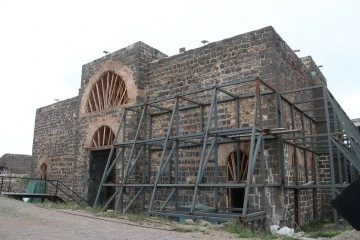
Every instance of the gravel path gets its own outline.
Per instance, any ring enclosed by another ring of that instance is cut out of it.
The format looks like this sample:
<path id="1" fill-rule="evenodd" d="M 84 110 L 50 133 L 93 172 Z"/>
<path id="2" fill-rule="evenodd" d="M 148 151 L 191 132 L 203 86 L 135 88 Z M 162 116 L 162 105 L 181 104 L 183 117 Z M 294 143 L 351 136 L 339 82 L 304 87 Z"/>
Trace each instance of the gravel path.
<path id="1" fill-rule="evenodd" d="M 68 240 L 77 239 L 101 239 L 152 239 L 156 240 L 167 239 L 177 240 L 175 239 L 235 239 L 239 239 L 233 235 L 220 231 L 212 231 L 207 234 L 199 232 L 182 233 L 169 230 L 162 230 L 167 226 L 158 226 L 154 228 L 138 225 L 132 222 L 127 222 L 120 219 L 98 217 L 85 212 L 70 210 L 47 209 L 28 203 L 23 202 L 0 196 L 0 239 L 8 240 L 24 239 L 35 240 L 44 239 L 64 239 Z"/>

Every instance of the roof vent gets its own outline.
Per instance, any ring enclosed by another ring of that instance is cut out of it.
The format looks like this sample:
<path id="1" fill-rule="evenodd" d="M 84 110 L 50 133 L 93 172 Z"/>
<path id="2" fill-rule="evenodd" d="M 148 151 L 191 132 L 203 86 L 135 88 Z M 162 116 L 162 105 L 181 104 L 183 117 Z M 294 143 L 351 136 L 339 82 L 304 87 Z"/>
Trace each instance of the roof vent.
<path id="1" fill-rule="evenodd" d="M 187 50 L 185 49 L 187 48 L 183 47 L 179 49 L 179 53 L 183 53 Z"/>

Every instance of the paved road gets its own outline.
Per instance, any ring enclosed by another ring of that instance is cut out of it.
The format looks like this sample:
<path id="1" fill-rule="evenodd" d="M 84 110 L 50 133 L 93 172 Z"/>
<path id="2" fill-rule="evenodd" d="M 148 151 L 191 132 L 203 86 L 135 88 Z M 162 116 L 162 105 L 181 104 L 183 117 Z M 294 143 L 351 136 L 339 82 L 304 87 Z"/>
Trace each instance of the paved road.
<path id="1" fill-rule="evenodd" d="M 79 239 L 101 239 L 152 239 L 156 240 L 167 239 L 192 239 L 225 239 L 234 238 L 233 236 L 223 232 L 214 231 L 209 234 L 204 234 L 200 232 L 182 233 L 174 231 L 162 230 L 163 226 L 157 226 L 158 229 L 140 226 L 136 226 L 136 224 L 119 219 L 97 217 L 87 213 L 83 212 L 67 210 L 45 209 L 30 203 L 26 203 L 0 196 L 0 239 L 3 240 L 29 239 L 27 240 L 52 239 L 64 239 L 68 240 Z"/>

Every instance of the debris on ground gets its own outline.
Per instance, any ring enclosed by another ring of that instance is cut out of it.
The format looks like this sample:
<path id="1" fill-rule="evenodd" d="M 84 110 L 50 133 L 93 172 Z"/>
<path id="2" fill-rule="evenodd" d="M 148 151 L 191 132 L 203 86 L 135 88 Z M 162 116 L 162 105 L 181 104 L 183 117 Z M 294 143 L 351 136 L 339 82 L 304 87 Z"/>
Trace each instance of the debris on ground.
<path id="1" fill-rule="evenodd" d="M 303 232 L 297 232 L 296 234 L 293 228 L 289 228 L 285 226 L 283 227 L 281 227 L 277 225 L 271 225 L 270 228 L 271 233 L 276 236 L 283 236 L 295 238 L 295 239 L 300 238 L 304 235 Z"/>

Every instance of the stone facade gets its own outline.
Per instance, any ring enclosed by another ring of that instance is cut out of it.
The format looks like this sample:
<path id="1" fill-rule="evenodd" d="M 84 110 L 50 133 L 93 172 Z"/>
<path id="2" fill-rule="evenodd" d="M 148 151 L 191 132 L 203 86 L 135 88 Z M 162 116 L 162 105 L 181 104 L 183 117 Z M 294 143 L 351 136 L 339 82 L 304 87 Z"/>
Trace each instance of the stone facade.
<path id="1" fill-rule="evenodd" d="M 5 171 L 5 170 L 14 174 L 28 174 L 30 175 L 32 167 L 33 158 L 29 155 L 15 154 L 4 154 L 0 159 L 0 171 Z"/>
<path id="2" fill-rule="evenodd" d="M 36 176 L 40 175 L 42 163 L 47 166 L 47 178 L 60 180 L 77 192 L 88 198 L 93 188 L 91 174 L 95 165 L 91 165 L 91 151 L 104 150 L 110 148 L 105 143 L 106 134 L 102 137 L 98 130 L 105 125 L 115 134 L 124 108 L 133 104 L 156 100 L 160 98 L 229 82 L 240 79 L 248 79 L 257 76 L 280 92 L 326 83 L 325 79 L 310 57 L 300 59 L 280 37 L 271 26 L 261 29 L 216 42 L 170 57 L 141 42 L 136 43 L 84 65 L 82 71 L 81 86 L 78 96 L 37 110 L 34 134 L 32 175 Z M 318 156 L 310 151 L 296 149 L 290 142 L 279 149 L 277 140 L 268 140 L 264 147 L 265 179 L 267 184 L 295 184 L 321 181 L 319 171 L 329 171 L 322 164 L 317 162 Z M 315 191 L 284 188 L 268 188 L 266 194 L 268 223 L 292 225 L 296 222 L 300 224 L 306 223 L 318 216 L 320 207 L 325 198 Z M 262 100 L 262 117 L 264 128 L 302 129 L 310 134 L 318 131 L 316 124 L 306 117 L 303 121 L 291 122 L 290 105 L 284 105 L 282 109 L 276 109 L 274 96 L 264 96 Z M 107 78 L 107 85 L 101 89 L 95 89 L 94 85 L 103 74 L 109 72 L 114 73 L 122 79 L 122 84 L 126 87 L 128 99 L 124 105 L 88 112 L 86 107 L 93 95 L 102 96 L 105 100 L 96 104 L 102 105 L 111 94 L 107 93 L 112 80 Z M 218 107 L 219 129 L 250 126 L 254 117 L 254 103 L 252 99 L 245 98 L 240 100 L 240 120 L 236 121 L 236 105 L 232 103 L 221 103 Z M 192 183 L 196 177 L 199 161 L 199 147 L 180 150 L 179 182 Z M 182 112 L 180 134 L 198 133 L 200 117 L 198 113 L 190 109 Z M 235 148 L 235 144 L 219 145 L 219 182 L 227 182 L 226 161 Z M 152 137 L 160 137 L 165 135 L 170 115 L 161 115 L 152 119 L 151 128 Z M 137 127 L 134 121 L 141 116 L 133 112 L 127 124 L 126 137 L 121 132 L 116 136 L 120 142 L 133 136 Z M 155 177 L 161 152 L 154 150 L 151 155 L 150 175 Z M 261 193 L 256 188 L 249 196 L 249 204 L 255 208 L 260 205 Z M 191 203 L 193 191 L 183 189 L 180 195 L 179 201 L 183 206 Z M 199 202 L 213 207 L 214 198 L 210 193 L 202 192 L 199 196 Z M 203 182 L 213 182 L 213 159 L 210 160 Z M 225 207 L 228 203 L 226 199 L 226 189 L 220 189 L 220 206 Z M 292 101 L 313 97 L 312 93 L 291 95 Z M 260 166 L 255 167 L 254 180 L 261 178 Z M 122 170 L 121 166 L 117 166 L 115 182 L 119 181 Z M 280 155 L 284 160 L 284 172 L 279 166 Z M 209 101 L 209 96 L 205 92 L 199 99 Z M 205 108 L 203 116 L 206 123 L 209 108 Z M 160 194 L 157 200 L 159 204 L 167 197 Z M 237 90 L 245 94 L 250 90 L 245 87 Z M 296 118 L 301 119 L 301 113 L 295 111 Z M 144 130 L 140 133 L 143 137 L 148 130 Z M 298 169 L 294 169 L 294 161 L 297 162 Z M 169 169 L 169 179 L 174 169 Z M 135 175 L 132 181 L 138 181 Z"/>

